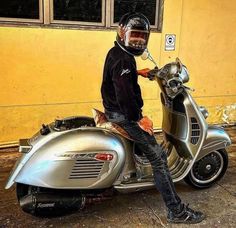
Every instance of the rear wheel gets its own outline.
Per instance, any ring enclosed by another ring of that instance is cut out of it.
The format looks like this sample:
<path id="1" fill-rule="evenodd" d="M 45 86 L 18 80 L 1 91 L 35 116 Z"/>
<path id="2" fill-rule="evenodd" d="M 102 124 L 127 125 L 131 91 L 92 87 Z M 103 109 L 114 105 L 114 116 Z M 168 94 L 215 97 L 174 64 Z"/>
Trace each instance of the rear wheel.
<path id="1" fill-rule="evenodd" d="M 185 178 L 185 182 L 194 187 L 200 189 L 207 188 L 211 186 L 215 183 L 222 178 L 226 171 L 228 166 L 228 155 L 226 150 L 224 149 L 220 149 L 222 150 L 218 150 L 214 151 L 200 159 L 199 161 L 195 162 L 192 168 L 189 173 Z"/>

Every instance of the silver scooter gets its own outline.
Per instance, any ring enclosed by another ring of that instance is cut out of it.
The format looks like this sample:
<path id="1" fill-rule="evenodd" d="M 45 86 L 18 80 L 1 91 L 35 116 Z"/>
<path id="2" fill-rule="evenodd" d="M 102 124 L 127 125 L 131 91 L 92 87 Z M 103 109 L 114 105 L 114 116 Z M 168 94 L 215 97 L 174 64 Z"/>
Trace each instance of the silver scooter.
<path id="1" fill-rule="evenodd" d="M 43 125 L 39 132 L 29 139 L 21 139 L 19 149 L 22 154 L 14 166 L 5 188 L 10 188 L 15 182 L 18 201 L 23 211 L 35 215 L 59 214 L 83 208 L 86 203 L 107 198 L 111 189 L 124 193 L 138 191 L 154 187 L 154 182 L 152 170 L 150 163 L 125 131 L 115 124 L 107 122 L 104 114 L 95 109 L 96 119 L 88 117 L 73 117 L 57 120 L 47 125 Z M 163 132 L 163 141 L 161 145 L 168 155 L 168 164 L 174 183 L 183 179 L 189 184 L 199 189 L 209 187 L 222 178 L 228 166 L 228 156 L 225 148 L 231 144 L 231 140 L 223 128 L 206 124 L 208 113 L 206 109 L 197 105 L 190 93 L 190 89 L 184 85 L 189 79 L 187 68 L 177 58 L 176 61 L 168 64 L 160 69 L 156 67 L 149 74 L 149 79 L 157 82 L 161 90 L 161 98 L 163 114 L 162 128 Z M 148 58 L 156 63 L 147 51 L 144 58 Z"/>

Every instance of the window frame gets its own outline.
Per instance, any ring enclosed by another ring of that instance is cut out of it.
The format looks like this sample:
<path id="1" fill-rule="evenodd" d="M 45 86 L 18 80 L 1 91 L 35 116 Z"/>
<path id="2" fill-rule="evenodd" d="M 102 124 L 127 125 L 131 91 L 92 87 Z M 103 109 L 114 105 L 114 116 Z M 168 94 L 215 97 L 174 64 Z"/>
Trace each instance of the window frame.
<path id="1" fill-rule="evenodd" d="M 43 4 L 44 0 L 38 0 L 39 2 L 39 19 L 35 19 L 21 18 L 5 17 L 1 17 L 0 15 L 0 22 L 17 22 L 22 23 L 20 22 L 27 23 L 36 23 L 41 24 L 45 21 L 43 20 L 44 18 L 44 12 L 43 14 L 44 9 Z"/>
<path id="2" fill-rule="evenodd" d="M 11 18 L 0 17 L 0 24 L 10 26 L 8 25 L 19 26 L 34 26 L 58 28 L 78 29 L 99 30 L 112 30 L 116 29 L 118 23 L 114 23 L 114 0 L 102 0 L 102 23 L 96 22 L 73 21 L 65 20 L 53 20 L 53 0 L 39 0 L 39 12 L 40 18 L 38 19 Z M 155 25 L 151 25 L 151 30 L 157 32 L 162 32 L 163 17 L 164 5 L 164 0 L 156 0 L 156 8 Z"/>

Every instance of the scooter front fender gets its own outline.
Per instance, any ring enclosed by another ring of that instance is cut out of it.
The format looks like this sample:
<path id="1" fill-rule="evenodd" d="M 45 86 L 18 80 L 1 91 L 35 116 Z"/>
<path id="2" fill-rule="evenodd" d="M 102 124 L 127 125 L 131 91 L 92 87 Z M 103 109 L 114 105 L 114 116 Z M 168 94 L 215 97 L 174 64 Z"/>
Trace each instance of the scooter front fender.
<path id="1" fill-rule="evenodd" d="M 199 160 L 208 154 L 212 152 L 217 150 L 226 148 L 227 146 L 231 145 L 231 140 L 229 136 L 224 130 L 223 128 L 215 126 L 210 125 L 208 128 L 207 135 L 202 147 L 202 148 L 196 159 L 197 162 Z"/>

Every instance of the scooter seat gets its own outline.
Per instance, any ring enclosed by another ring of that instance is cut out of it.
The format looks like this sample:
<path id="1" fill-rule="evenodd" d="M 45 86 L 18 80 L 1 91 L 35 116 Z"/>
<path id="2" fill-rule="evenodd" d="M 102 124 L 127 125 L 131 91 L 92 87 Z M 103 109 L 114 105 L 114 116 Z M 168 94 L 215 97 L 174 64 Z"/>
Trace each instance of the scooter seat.
<path id="1" fill-rule="evenodd" d="M 118 124 L 114 123 L 108 121 L 104 113 L 98 110 L 93 108 L 92 110 L 94 119 L 96 126 L 97 127 L 104 128 L 110 130 L 112 132 L 117 133 L 130 140 L 132 140 L 132 139 L 128 133 L 121 127 Z"/>

